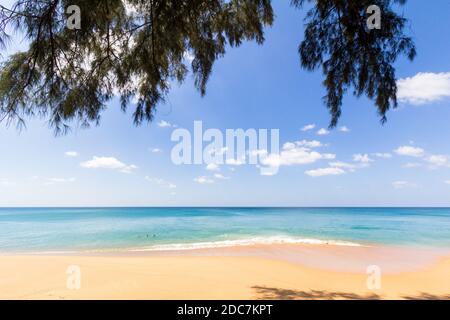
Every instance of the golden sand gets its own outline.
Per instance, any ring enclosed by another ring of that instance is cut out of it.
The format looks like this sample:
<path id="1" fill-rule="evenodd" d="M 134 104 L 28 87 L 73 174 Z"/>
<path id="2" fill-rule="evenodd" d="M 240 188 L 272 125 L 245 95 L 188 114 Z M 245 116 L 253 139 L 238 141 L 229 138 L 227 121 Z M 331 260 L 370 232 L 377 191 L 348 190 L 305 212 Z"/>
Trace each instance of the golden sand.
<path id="1" fill-rule="evenodd" d="M 399 272 L 390 274 L 381 274 L 381 289 L 368 289 L 367 282 L 369 275 L 361 272 L 332 271 L 275 258 L 242 256 L 209 256 L 175 255 L 131 256 L 118 255 L 114 256 L 0 256 L 0 299 L 421 299 L 450 298 L 450 258 L 444 258 L 419 270 Z"/>

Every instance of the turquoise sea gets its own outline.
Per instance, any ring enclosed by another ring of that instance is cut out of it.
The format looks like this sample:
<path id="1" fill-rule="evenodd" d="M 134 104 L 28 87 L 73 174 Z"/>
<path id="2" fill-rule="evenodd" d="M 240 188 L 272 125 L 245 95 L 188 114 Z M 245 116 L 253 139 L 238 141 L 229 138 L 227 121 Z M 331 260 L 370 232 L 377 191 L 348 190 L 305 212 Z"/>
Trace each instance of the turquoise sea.
<path id="1" fill-rule="evenodd" d="M 337 245 L 352 245 L 371 244 L 417 246 L 444 248 L 450 248 L 450 208 L 0 208 L 0 253 L 28 253 L 96 251 L 145 251 L 221 247 L 262 243 L 325 243 Z"/>

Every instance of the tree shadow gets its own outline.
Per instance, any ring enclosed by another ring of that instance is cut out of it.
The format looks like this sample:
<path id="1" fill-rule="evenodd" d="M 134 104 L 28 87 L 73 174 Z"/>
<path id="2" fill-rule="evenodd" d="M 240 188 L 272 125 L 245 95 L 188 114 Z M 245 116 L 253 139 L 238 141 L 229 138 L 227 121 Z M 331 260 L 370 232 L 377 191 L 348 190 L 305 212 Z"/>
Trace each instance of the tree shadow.
<path id="1" fill-rule="evenodd" d="M 382 299 L 382 296 L 375 294 L 359 295 L 354 293 L 342 292 L 336 292 L 321 290 L 316 290 L 304 291 L 271 287 L 259 286 L 255 286 L 251 287 L 256 291 L 256 299 L 261 300 L 335 300 L 339 299 L 358 300 L 377 300 Z M 402 299 L 411 300 L 450 300 L 450 294 L 446 295 L 436 295 L 422 292 L 420 295 L 409 295 L 401 296 Z"/>
<path id="2" fill-rule="evenodd" d="M 373 294 L 364 295 L 360 295 L 352 293 L 342 292 L 335 292 L 320 290 L 301 291 L 288 289 L 266 287 L 262 286 L 253 286 L 252 289 L 256 290 L 257 299 L 266 300 L 274 299 L 277 300 L 299 300 L 303 299 L 308 300 L 333 300 L 338 299 L 361 300 L 377 300 L 382 298 L 379 295 Z"/>
<path id="3" fill-rule="evenodd" d="M 446 295 L 435 295 L 427 293 L 421 293 L 420 295 L 416 296 L 404 296 L 401 298 L 408 300 L 450 300 L 450 294 Z"/>

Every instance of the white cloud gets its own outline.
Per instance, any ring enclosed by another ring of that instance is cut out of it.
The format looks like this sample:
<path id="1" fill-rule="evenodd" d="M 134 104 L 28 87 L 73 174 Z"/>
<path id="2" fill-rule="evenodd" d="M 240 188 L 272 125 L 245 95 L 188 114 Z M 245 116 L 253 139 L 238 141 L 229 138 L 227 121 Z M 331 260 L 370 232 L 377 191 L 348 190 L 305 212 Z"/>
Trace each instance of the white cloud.
<path id="1" fill-rule="evenodd" d="M 93 169 L 96 168 L 117 169 L 123 168 L 126 165 L 117 159 L 113 157 L 100 157 L 94 156 L 93 159 L 82 163 L 81 164 L 82 167 L 87 168 Z"/>
<path id="2" fill-rule="evenodd" d="M 347 168 L 356 168 L 356 165 L 351 163 L 348 163 L 340 161 L 334 161 L 336 162 L 331 162 L 328 164 L 332 167 Z"/>
<path id="3" fill-rule="evenodd" d="M 226 159 L 226 164 L 229 165 L 237 166 L 244 165 L 245 163 L 245 159 L 236 159 L 232 158 L 230 159 Z"/>
<path id="4" fill-rule="evenodd" d="M 125 173 L 131 173 L 135 170 L 139 168 L 137 166 L 132 164 L 133 165 L 128 165 L 124 167 L 120 170 L 120 172 Z"/>
<path id="5" fill-rule="evenodd" d="M 363 163 L 367 163 L 365 164 L 375 161 L 371 159 L 368 154 L 354 154 L 353 157 L 353 161 Z"/>
<path id="6" fill-rule="evenodd" d="M 426 160 L 430 165 L 435 167 L 444 166 L 448 166 L 450 165 L 449 161 L 449 157 L 445 155 L 430 155 L 430 156 L 426 158 Z"/>
<path id="7" fill-rule="evenodd" d="M 301 129 L 301 131 L 305 131 L 303 132 L 308 131 L 313 129 L 317 126 L 315 124 L 310 124 L 303 126 Z"/>
<path id="8" fill-rule="evenodd" d="M 373 153 L 372 155 L 376 157 L 381 158 L 387 159 L 392 157 L 392 154 L 388 153 L 381 153 L 377 152 L 379 153 Z"/>
<path id="9" fill-rule="evenodd" d="M 196 178 L 194 178 L 195 183 L 196 182 L 202 184 L 210 184 L 214 183 L 214 180 L 208 177 L 204 176 L 200 176 Z"/>
<path id="10" fill-rule="evenodd" d="M 73 178 L 49 178 L 48 180 L 49 182 L 60 183 L 69 182 L 73 182 L 77 179 Z"/>
<path id="11" fill-rule="evenodd" d="M 323 146 L 321 142 L 316 140 L 309 140 L 311 141 L 305 140 L 301 140 L 294 143 L 298 146 L 303 146 L 309 148 L 315 148 Z"/>
<path id="12" fill-rule="evenodd" d="M 341 126 L 338 130 L 342 132 L 350 132 L 350 129 L 349 128 L 345 126 Z"/>
<path id="13" fill-rule="evenodd" d="M 329 161 L 329 166 L 331 167 L 344 169 L 348 171 L 349 172 L 354 172 L 358 169 L 366 168 L 370 165 L 369 163 L 373 161 L 372 159 L 368 158 L 367 154 L 361 155 L 362 154 L 358 154 L 353 156 L 353 160 L 358 163 L 349 163 L 340 161 L 330 162 Z"/>
<path id="14" fill-rule="evenodd" d="M 275 167 L 284 166 L 310 164 L 315 162 L 319 160 L 330 160 L 335 159 L 336 156 L 333 154 L 324 154 L 314 151 L 309 148 L 304 147 L 300 147 L 295 143 L 288 142 L 283 145 L 283 148 L 279 154 L 272 153 L 267 156 L 261 159 L 261 164 L 265 166 Z"/>
<path id="15" fill-rule="evenodd" d="M 409 146 L 401 146 L 394 150 L 395 153 L 399 155 L 406 156 L 416 157 L 420 157 L 424 156 L 424 150 L 421 148 Z"/>
<path id="16" fill-rule="evenodd" d="M 338 161 L 334 162 L 330 162 L 329 165 L 331 167 L 347 169 L 350 172 L 354 172 L 358 167 L 359 169 L 360 165 L 359 166 L 355 164 L 343 162 L 341 161 Z"/>
<path id="17" fill-rule="evenodd" d="M 409 163 L 407 163 L 402 166 L 404 168 L 414 168 L 421 167 L 422 165 L 421 163 L 411 162 Z"/>
<path id="18" fill-rule="evenodd" d="M 145 179 L 150 182 L 154 183 L 161 186 L 166 187 L 170 189 L 174 189 L 178 187 L 173 183 L 172 183 L 160 178 L 153 178 L 149 176 L 145 176 Z"/>
<path id="19" fill-rule="evenodd" d="M 268 170 L 260 170 L 260 175 L 265 176 L 273 176 L 278 173 L 276 171 Z M 261 168 L 260 166 L 259 168 Z"/>
<path id="20" fill-rule="evenodd" d="M 296 148 L 296 146 L 295 142 L 287 142 L 285 143 L 284 144 L 282 148 L 285 150 L 288 150 Z M 262 150 L 262 152 L 266 151 L 267 152 L 266 150 Z"/>
<path id="21" fill-rule="evenodd" d="M 217 174 L 214 174 L 214 177 L 217 179 L 227 180 L 230 179 L 230 178 L 223 175 L 219 173 L 215 173 Z"/>
<path id="22" fill-rule="evenodd" d="M 422 158 L 425 163 L 428 163 L 430 168 L 445 167 L 450 167 L 450 157 L 446 155 L 442 155 L 436 154 L 437 155 L 430 154 L 426 154 L 424 149 L 416 147 L 408 146 L 402 146 L 393 151 L 399 155 L 414 157 L 418 158 Z M 405 168 L 412 168 L 419 167 L 423 165 L 423 163 L 414 162 L 410 163 L 407 163 L 402 166 Z"/>
<path id="23" fill-rule="evenodd" d="M 63 183 L 71 183 L 76 181 L 76 179 L 72 177 L 73 178 L 49 178 L 45 180 L 44 185 L 62 184 Z"/>
<path id="24" fill-rule="evenodd" d="M 150 151 L 153 153 L 160 153 L 163 151 L 161 149 L 157 148 L 152 148 Z"/>
<path id="25" fill-rule="evenodd" d="M 417 185 L 413 183 L 406 181 L 394 181 L 393 183 L 392 181 L 392 186 L 396 189 L 412 188 L 417 187 Z"/>
<path id="26" fill-rule="evenodd" d="M 157 126 L 161 128 L 173 127 L 175 126 L 170 123 L 164 120 L 162 120 L 158 122 L 157 125 Z"/>
<path id="27" fill-rule="evenodd" d="M 162 184 L 164 181 L 163 179 L 157 178 L 153 178 L 149 176 L 145 176 L 145 179 L 150 182 L 158 184 Z"/>
<path id="28" fill-rule="evenodd" d="M 214 163 L 211 163 L 206 166 L 206 170 L 211 171 L 220 171 L 219 165 L 218 165 Z"/>
<path id="29" fill-rule="evenodd" d="M 100 157 L 94 156 L 93 159 L 81 163 L 80 166 L 84 168 L 93 169 L 107 169 L 118 170 L 121 172 L 126 173 L 130 173 L 136 169 L 138 168 L 138 167 L 132 164 L 131 165 L 127 165 L 117 159 L 113 157 Z"/>
<path id="30" fill-rule="evenodd" d="M 444 180 L 444 183 L 450 185 L 450 180 L 446 180 L 445 182 Z"/>
<path id="31" fill-rule="evenodd" d="M 428 103 L 441 100 L 450 97 L 450 72 L 434 73 L 424 72 L 426 73 L 419 73 L 412 77 L 397 80 L 398 91 L 397 94 L 399 101 L 417 105 Z"/>
<path id="32" fill-rule="evenodd" d="M 67 151 L 66 153 L 65 151 L 65 156 L 70 157 L 76 157 L 78 156 L 78 152 L 74 151 Z"/>
<path id="33" fill-rule="evenodd" d="M 187 61 L 187 62 L 192 63 L 192 62 L 195 58 L 195 57 L 191 52 L 187 51 L 185 51 L 183 55 L 184 59 L 188 60 Z"/>
<path id="34" fill-rule="evenodd" d="M 318 177 L 332 175 L 341 175 L 345 173 L 345 172 L 343 169 L 335 167 L 329 167 L 325 168 L 321 168 L 312 170 L 305 171 L 305 174 L 308 175 L 312 177 Z"/>
<path id="35" fill-rule="evenodd" d="M 283 145 L 283 149 L 286 150 L 295 149 L 298 145 L 298 147 L 317 148 L 322 146 L 322 144 L 320 141 L 314 140 L 303 140 L 299 141 L 291 142 L 287 142 Z M 259 150 L 263 152 L 268 152 L 265 150 Z"/>
<path id="36" fill-rule="evenodd" d="M 321 135 L 328 135 L 330 133 L 327 129 L 323 128 L 322 128 L 316 132 L 318 133 L 316 134 Z"/>
<path id="37" fill-rule="evenodd" d="M 224 174 L 218 173 L 216 173 L 212 176 L 214 177 L 205 176 L 201 176 L 194 178 L 194 181 L 201 184 L 211 184 L 215 182 L 214 178 L 220 180 L 227 180 L 231 178 L 223 175 Z"/>

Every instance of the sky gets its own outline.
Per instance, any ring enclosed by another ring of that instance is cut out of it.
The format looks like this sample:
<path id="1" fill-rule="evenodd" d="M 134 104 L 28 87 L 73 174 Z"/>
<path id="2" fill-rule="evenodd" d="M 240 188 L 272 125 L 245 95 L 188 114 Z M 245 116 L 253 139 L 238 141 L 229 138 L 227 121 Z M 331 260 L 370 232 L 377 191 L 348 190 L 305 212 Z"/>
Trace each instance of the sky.
<path id="1" fill-rule="evenodd" d="M 321 99 L 325 94 L 321 71 L 309 72 L 301 69 L 297 48 L 303 37 L 303 12 L 290 7 L 287 1 L 273 1 L 276 17 L 273 27 L 266 29 L 266 42 L 261 46 L 251 42 L 232 49 L 216 62 L 203 98 L 195 88 L 190 74 L 182 85 L 173 84 L 166 103 L 159 105 L 153 123 L 136 127 L 132 124 L 132 112 L 122 113 L 117 100 L 111 102 L 102 117 L 100 126 L 87 129 L 74 128 L 68 135 L 56 137 L 45 121 L 38 119 L 27 120 L 27 128 L 20 132 L 13 127 L 0 126 L 0 206 L 326 206 L 450 206 L 450 43 L 446 36 L 450 28 L 450 1 L 438 0 L 430 4 L 424 1 L 409 1 L 401 10 L 410 21 L 408 29 L 416 44 L 418 54 L 413 63 L 402 57 L 396 63 L 400 101 L 398 109 L 389 112 L 387 124 L 381 125 L 373 102 L 365 98 L 356 98 L 349 93 L 345 96 L 342 116 L 336 129 L 328 130 L 330 116 Z M 264 176 L 256 165 L 233 163 L 214 166 L 203 164 L 174 164 L 170 154 L 176 143 L 170 138 L 174 130 L 184 128 L 193 133 L 194 121 L 202 121 L 204 129 L 215 128 L 223 132 L 227 129 L 279 129 L 280 153 L 278 160 L 280 165 L 276 174 Z M 27 46 L 19 39 L 10 44 L 7 52 L 14 52 Z"/>

